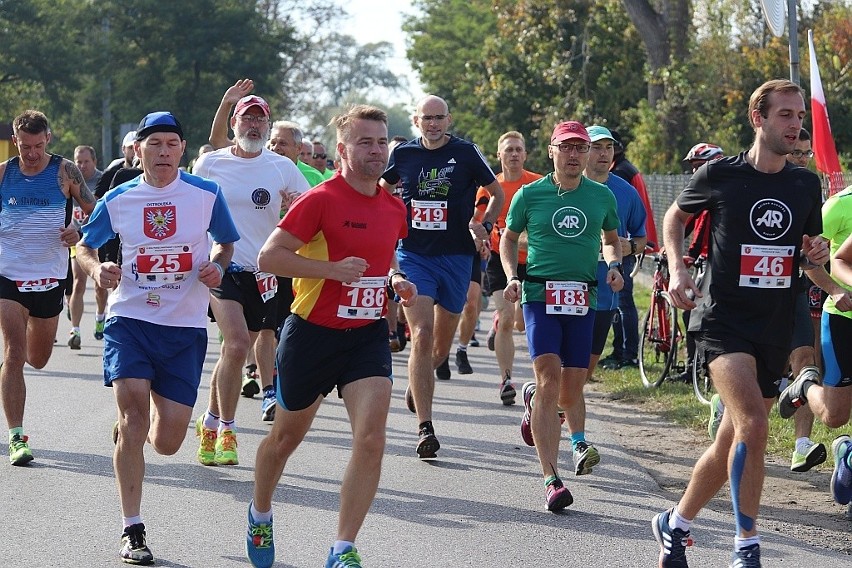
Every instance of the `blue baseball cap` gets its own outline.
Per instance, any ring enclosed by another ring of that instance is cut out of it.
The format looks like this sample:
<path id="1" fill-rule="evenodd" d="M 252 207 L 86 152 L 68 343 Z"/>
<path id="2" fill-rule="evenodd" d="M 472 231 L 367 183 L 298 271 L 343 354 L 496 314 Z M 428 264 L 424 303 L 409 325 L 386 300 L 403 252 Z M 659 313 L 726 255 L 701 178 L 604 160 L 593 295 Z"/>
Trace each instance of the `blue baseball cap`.
<path id="1" fill-rule="evenodd" d="M 144 117 L 137 127 L 136 134 L 136 140 L 141 141 L 150 135 L 156 132 L 170 132 L 177 133 L 182 141 L 184 137 L 181 125 L 175 116 L 167 111 L 159 111 L 150 113 Z"/>

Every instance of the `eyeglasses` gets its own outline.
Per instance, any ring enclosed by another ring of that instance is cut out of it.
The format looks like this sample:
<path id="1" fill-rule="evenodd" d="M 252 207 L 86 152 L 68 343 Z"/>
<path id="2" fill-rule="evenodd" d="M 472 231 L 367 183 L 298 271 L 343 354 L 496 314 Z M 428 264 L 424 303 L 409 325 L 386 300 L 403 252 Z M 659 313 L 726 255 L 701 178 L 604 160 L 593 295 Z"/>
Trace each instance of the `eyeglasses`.
<path id="1" fill-rule="evenodd" d="M 312 155 L 313 159 L 325 159 L 327 158 L 327 154 L 324 153 L 320 154 L 315 153 Z"/>
<path id="2" fill-rule="evenodd" d="M 577 144 L 565 143 L 558 144 L 551 144 L 550 146 L 558 149 L 559 153 L 567 153 L 571 151 L 571 150 L 575 150 L 579 153 L 588 153 L 591 147 L 590 144 L 584 143 Z"/>
<path id="3" fill-rule="evenodd" d="M 448 115 L 444 114 L 440 114 L 436 115 L 424 115 L 420 116 L 420 119 L 425 122 L 437 121 L 441 121 L 447 118 Z"/>
<path id="4" fill-rule="evenodd" d="M 801 150 L 795 150 L 789 153 L 789 155 L 793 156 L 795 158 L 800 158 L 805 157 L 809 158 L 813 157 L 814 153 L 812 150 L 803 151 Z"/>
<path id="5" fill-rule="evenodd" d="M 265 116 L 260 116 L 248 115 L 244 114 L 237 117 L 244 122 L 249 123 L 255 123 L 260 125 L 265 124 L 269 122 L 269 118 Z"/>

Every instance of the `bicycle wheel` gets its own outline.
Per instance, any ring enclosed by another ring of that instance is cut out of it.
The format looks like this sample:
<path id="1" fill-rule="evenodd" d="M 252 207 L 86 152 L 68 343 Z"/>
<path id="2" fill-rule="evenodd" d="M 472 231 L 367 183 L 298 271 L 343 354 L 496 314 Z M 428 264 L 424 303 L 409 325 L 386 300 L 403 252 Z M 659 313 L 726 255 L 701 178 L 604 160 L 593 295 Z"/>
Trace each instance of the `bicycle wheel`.
<path id="1" fill-rule="evenodd" d="M 643 330 L 639 348 L 639 367 L 641 379 L 646 388 L 658 387 L 665 379 L 670 370 L 676 355 L 678 341 L 676 335 L 677 331 L 676 310 L 672 304 L 667 292 L 660 292 L 652 298 L 651 305 L 643 321 Z"/>
<path id="2" fill-rule="evenodd" d="M 704 349 L 697 345 L 693 363 L 692 374 L 694 392 L 699 401 L 706 405 L 711 405 L 710 399 L 715 393 L 708 370 Z"/>

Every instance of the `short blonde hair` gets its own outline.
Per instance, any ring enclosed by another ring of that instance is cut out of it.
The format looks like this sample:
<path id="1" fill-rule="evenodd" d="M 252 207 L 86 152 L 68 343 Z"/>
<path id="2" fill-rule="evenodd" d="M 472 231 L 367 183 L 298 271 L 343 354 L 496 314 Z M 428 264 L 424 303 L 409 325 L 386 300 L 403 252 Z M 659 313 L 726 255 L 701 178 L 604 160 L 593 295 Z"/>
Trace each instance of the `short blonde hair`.
<path id="1" fill-rule="evenodd" d="M 388 118 L 386 112 L 374 106 L 362 104 L 357 104 L 351 106 L 343 113 L 336 116 L 330 121 L 329 126 L 334 126 L 336 130 L 337 142 L 343 142 L 348 140 L 354 121 L 359 119 L 376 121 L 384 123 L 387 127 Z"/>
<path id="2" fill-rule="evenodd" d="M 525 138 L 520 132 L 512 130 L 514 131 L 509 131 L 501 135 L 498 140 L 498 151 L 500 145 L 505 139 L 512 138 L 519 139 L 525 146 Z"/>

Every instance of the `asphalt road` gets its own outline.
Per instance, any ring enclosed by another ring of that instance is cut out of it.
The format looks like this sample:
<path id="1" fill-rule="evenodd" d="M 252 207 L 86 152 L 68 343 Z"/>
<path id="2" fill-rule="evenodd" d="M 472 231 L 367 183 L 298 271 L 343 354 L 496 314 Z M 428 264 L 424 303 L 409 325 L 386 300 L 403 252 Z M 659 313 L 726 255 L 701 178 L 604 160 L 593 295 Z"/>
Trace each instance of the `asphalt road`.
<path id="1" fill-rule="evenodd" d="M 609 434 L 612 425 L 597 417 L 591 404 L 586 432 L 603 457 L 591 476 L 564 476 L 576 502 L 561 515 L 545 511 L 543 486 L 534 450 L 524 445 L 518 431 L 523 406 L 503 407 L 498 400 L 496 360 L 484 346 L 469 350 L 475 374 L 454 377 L 437 385 L 434 423 L 442 446 L 437 462 L 425 463 L 415 458 L 416 419 L 404 406 L 408 349 L 394 356 L 395 385 L 388 425 L 388 445 L 379 492 L 357 542 L 367 567 L 544 567 L 656 567 L 658 548 L 649 528 L 652 515 L 672 505 L 676 497 L 661 489 Z M 101 386 L 101 343 L 92 338 L 93 316 L 89 291 L 81 351 L 72 351 L 65 345 L 68 321 L 61 315 L 59 338 L 49 365 L 42 370 L 25 369 L 28 392 L 25 426 L 36 459 L 27 467 L 10 467 L 4 443 L 0 465 L 0 566 L 30 567 L 117 566 L 121 520 L 111 463 L 111 429 L 116 416 L 111 390 Z M 191 424 L 184 445 L 175 456 L 163 457 L 148 449 L 142 512 L 158 567 L 245 567 L 244 542 L 246 508 L 252 493 L 255 450 L 270 427 L 260 420 L 260 400 L 241 400 L 237 418 L 240 466 L 207 468 L 195 462 L 196 440 Z M 350 450 L 349 428 L 343 404 L 334 392 L 322 407 L 313 428 L 288 465 L 274 500 L 277 558 L 279 567 L 321 567 L 335 535 L 339 484 Z M 693 526 L 694 545 L 687 555 L 692 568 L 728 566 L 733 530 L 731 513 L 706 511 Z M 849 556 L 804 545 L 795 534 L 771 533 L 763 535 L 764 566 L 849 566 Z M 210 374 L 218 354 L 215 328 L 211 327 L 209 351 L 195 416 L 206 408 Z M 526 351 L 518 349 L 517 388 L 532 375 Z M 569 472 L 570 454 L 563 443 L 561 470 Z"/>

